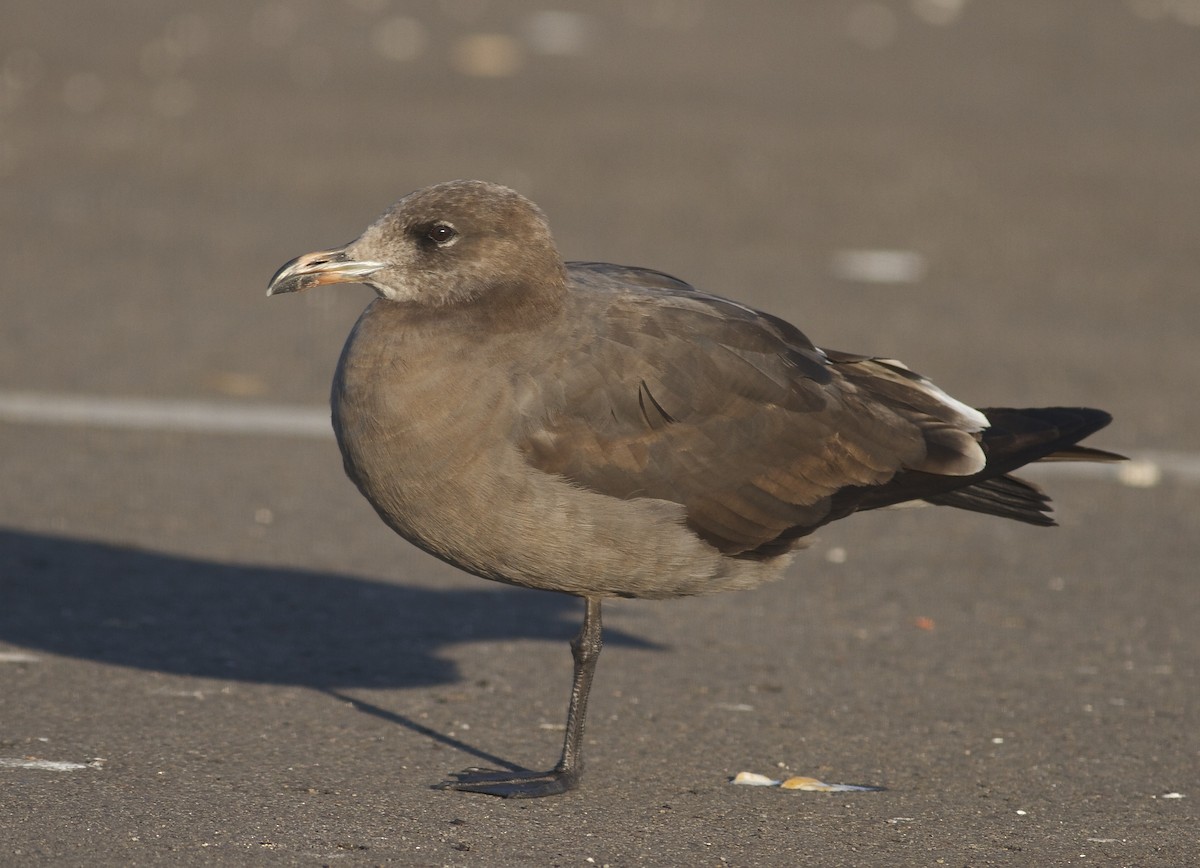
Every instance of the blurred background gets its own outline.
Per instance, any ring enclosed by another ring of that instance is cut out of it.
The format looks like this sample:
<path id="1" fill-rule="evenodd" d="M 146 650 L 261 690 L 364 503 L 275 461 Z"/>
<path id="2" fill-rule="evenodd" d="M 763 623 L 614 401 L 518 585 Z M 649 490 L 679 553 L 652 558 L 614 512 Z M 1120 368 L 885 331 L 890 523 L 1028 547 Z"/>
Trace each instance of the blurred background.
<path id="1" fill-rule="evenodd" d="M 342 842 L 403 860 L 400 816 L 433 849 L 432 864 L 460 864 L 463 842 L 502 865 L 543 850 L 621 864 L 676 851 L 688 864 L 746 853 L 746 835 L 777 854 L 806 841 L 848 864 L 900 864 L 906 841 L 975 865 L 1025 847 L 1042 864 L 1107 847 L 1109 864 L 1152 864 L 1134 853 L 1186 853 L 1194 843 L 1195 802 L 1159 800 L 1197 781 L 1197 715 L 1200 432 L 1200 0 L 806 0 L 799 2 L 492 0 L 102 0 L 70 4 L 6 0 L 0 37 L 0 560 L 0 675 L 5 679 L 0 754 L 105 762 L 52 787 L 33 770 L 1 813 L 10 846 L 83 864 L 100 841 L 124 861 L 163 861 L 146 828 L 177 849 L 224 844 L 337 855 Z M 142 427 L 75 426 L 12 410 L 31 394 L 52 409 L 86 397 L 85 423 L 125 399 L 294 407 L 320 426 L 337 351 L 371 292 L 351 286 L 267 300 L 266 281 L 291 256 L 351 240 L 393 200 L 428 183 L 469 176 L 509 184 L 545 208 L 564 257 L 651 266 L 792 320 L 819 345 L 899 358 L 973 405 L 1092 404 L 1117 418 L 1093 443 L 1149 459 L 1124 476 L 1049 477 L 1065 528 L 1051 534 L 955 514 L 864 517 L 829 529 L 788 581 L 749 595 L 611 607 L 615 638 L 597 681 L 591 799 L 528 808 L 545 825 L 510 826 L 494 804 L 432 797 L 426 786 L 471 761 L 412 722 L 533 765 L 553 755 L 569 670 L 573 601 L 505 592 L 431 561 L 393 538 L 343 478 L 332 441 L 273 432 L 235 436 Z M 768 802 L 723 784 L 740 767 L 766 772 L 775 761 L 842 780 L 894 786 L 874 802 Z M 333 685 L 385 710 L 373 716 L 319 692 Z M 690 805 L 663 825 L 664 802 Z"/>
<path id="2" fill-rule="evenodd" d="M 557 4 L 479 0 L 81 4 L 64 21 L 60 7 L 13 0 L 0 41 L 0 232 L 6 240 L 0 379 L 5 388 L 148 396 L 209 396 L 321 403 L 337 348 L 367 296 L 357 288 L 266 303 L 260 290 L 277 265 L 295 254 L 351 239 L 388 204 L 413 188 L 462 176 L 514 185 L 546 209 L 565 257 L 651 265 L 792 319 L 821 345 L 900 356 L 970 402 L 1094 402 L 1119 411 L 1118 445 L 1176 449 L 1200 423 L 1194 401 L 1168 400 L 1154 383 L 1200 380 L 1200 355 L 1191 352 L 1198 311 L 1200 196 L 1200 1 L 1172 0 L 983 3 L 966 0 L 728 4 L 690 0 Z M 903 254 L 881 260 L 854 256 L 875 249 Z"/>

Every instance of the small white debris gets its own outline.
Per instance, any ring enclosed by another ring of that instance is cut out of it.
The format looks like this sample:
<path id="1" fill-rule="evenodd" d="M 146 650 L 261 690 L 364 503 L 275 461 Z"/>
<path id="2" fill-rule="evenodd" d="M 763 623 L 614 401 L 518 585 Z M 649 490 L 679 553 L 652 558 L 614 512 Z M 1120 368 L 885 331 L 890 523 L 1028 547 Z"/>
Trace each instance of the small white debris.
<path id="1" fill-rule="evenodd" d="M 750 712 L 754 711 L 754 706 L 744 703 L 716 703 L 715 707 L 724 710 L 739 712 Z"/>
<path id="2" fill-rule="evenodd" d="M 939 26 L 951 25 L 962 13 L 966 0 L 912 0 L 912 8 L 914 13 L 928 24 Z"/>
<path id="3" fill-rule="evenodd" d="M 777 786 L 782 782 L 761 774 L 744 771 L 737 774 L 732 781 L 733 784 L 752 786 Z"/>
<path id="4" fill-rule="evenodd" d="M 994 744 L 1004 744 L 1004 737 L 993 737 L 990 741 Z"/>
<path id="5" fill-rule="evenodd" d="M 1157 486 L 1162 480 L 1162 469 L 1156 462 L 1146 459 L 1133 459 L 1118 466 L 1117 473 L 1118 480 L 1125 486 L 1140 488 L 1149 488 Z"/>
<path id="6" fill-rule="evenodd" d="M 876 249 L 849 249 L 836 252 L 831 259 L 830 270 L 834 277 L 842 280 L 869 283 L 916 283 L 923 279 L 927 270 L 925 258 L 916 251 Z"/>
<path id="7" fill-rule="evenodd" d="M 522 47 L 514 38 L 501 34 L 478 33 L 460 37 L 452 47 L 451 58 L 454 67 L 461 73 L 470 77 L 501 78 L 513 75 L 520 69 L 524 62 Z"/>
<path id="8" fill-rule="evenodd" d="M 1178 792 L 1173 791 L 1162 795 L 1161 798 L 1166 799 L 1182 799 L 1187 797 L 1183 794 Z"/>
<path id="9" fill-rule="evenodd" d="M 847 552 L 845 548 L 841 547 L 831 547 L 826 553 L 825 558 L 829 563 L 838 564 L 842 564 L 846 562 L 847 558 Z"/>
<path id="10" fill-rule="evenodd" d="M 1014 812 L 1019 816 L 1025 816 L 1027 815 L 1027 811 L 1020 809 L 1019 809 Z"/>

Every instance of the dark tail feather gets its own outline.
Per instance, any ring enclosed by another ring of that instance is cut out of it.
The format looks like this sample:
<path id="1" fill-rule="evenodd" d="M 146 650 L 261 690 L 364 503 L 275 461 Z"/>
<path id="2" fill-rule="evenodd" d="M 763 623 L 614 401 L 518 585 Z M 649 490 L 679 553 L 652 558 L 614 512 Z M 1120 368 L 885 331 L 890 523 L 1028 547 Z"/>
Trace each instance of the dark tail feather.
<path id="1" fill-rule="evenodd" d="M 1010 471 L 1040 460 L 1112 461 L 1123 460 L 1123 456 L 1075 444 L 1110 423 L 1112 417 L 1104 411 L 1088 408 L 982 408 L 992 425 L 982 433 L 982 445 L 988 459 L 984 470 L 970 476 L 956 477 L 909 471 L 900 473 L 888 484 L 878 489 L 858 506 L 864 510 L 912 500 L 919 500 L 1013 519 L 1041 526 L 1054 526 L 1049 499 L 1037 486 L 1008 475 Z"/>
<path id="2" fill-rule="evenodd" d="M 1082 440 L 1109 424 L 1113 418 L 1107 412 L 1090 408 L 1066 408 L 1055 407 L 1022 409 L 1000 408 L 980 408 L 991 424 L 982 434 L 984 450 L 987 456 L 987 465 L 981 476 L 992 477 L 1040 460 L 1067 460 L 1106 461 L 1125 460 L 1122 455 L 1077 445 Z"/>
<path id="3" fill-rule="evenodd" d="M 1128 460 L 1126 456 L 1104 450 L 1080 446 L 1074 446 L 1052 453 L 1038 460 L 1053 462 L 1062 461 L 1113 462 Z"/>
<path id="4" fill-rule="evenodd" d="M 1053 526 L 1057 523 L 1048 515 L 1052 510 L 1049 497 L 1036 485 L 1012 476 L 1005 475 L 981 481 L 960 489 L 924 498 L 925 502 L 1013 519 L 1040 526 Z"/>

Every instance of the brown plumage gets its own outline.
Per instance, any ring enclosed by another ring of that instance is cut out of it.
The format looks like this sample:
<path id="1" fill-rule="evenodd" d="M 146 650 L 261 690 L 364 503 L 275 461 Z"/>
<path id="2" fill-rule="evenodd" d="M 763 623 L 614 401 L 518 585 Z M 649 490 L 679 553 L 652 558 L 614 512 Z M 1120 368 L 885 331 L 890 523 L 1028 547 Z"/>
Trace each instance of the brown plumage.
<path id="1" fill-rule="evenodd" d="M 578 595 L 587 601 L 583 629 L 573 645 L 576 673 L 563 758 L 550 773 L 468 772 L 447 787 L 514 797 L 549 795 L 574 786 L 582 766 L 579 754 L 587 692 L 600 644 L 600 600 L 607 596 L 659 598 L 751 587 L 777 576 L 810 532 L 856 511 L 919 500 L 1048 525 L 1048 500 L 1037 488 L 1006 474 L 1039 459 L 1109 460 L 1120 457 L 1075 445 L 1111 419 L 1103 411 L 1081 408 L 975 410 L 951 398 L 897 361 L 818 349 L 793 325 L 651 270 L 600 263 L 562 263 L 539 209 L 507 187 L 462 180 L 421 190 L 401 200 L 349 246 L 293 259 L 273 277 L 269 295 L 335 282 L 367 282 L 380 296 L 364 311 L 346 343 L 332 387 L 333 420 L 347 473 L 389 526 L 424 550 L 483 578 Z"/>

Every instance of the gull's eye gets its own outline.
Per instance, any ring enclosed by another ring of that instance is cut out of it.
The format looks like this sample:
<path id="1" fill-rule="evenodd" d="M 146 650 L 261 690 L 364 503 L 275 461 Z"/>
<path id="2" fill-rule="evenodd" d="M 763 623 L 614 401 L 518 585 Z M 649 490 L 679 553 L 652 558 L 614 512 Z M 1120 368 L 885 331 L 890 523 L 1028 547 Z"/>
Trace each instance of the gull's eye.
<path id="1" fill-rule="evenodd" d="M 443 222 L 439 222 L 431 226 L 426 233 L 425 237 L 429 240 L 440 246 L 445 246 L 451 243 L 458 237 L 458 233 L 453 226 Z"/>

